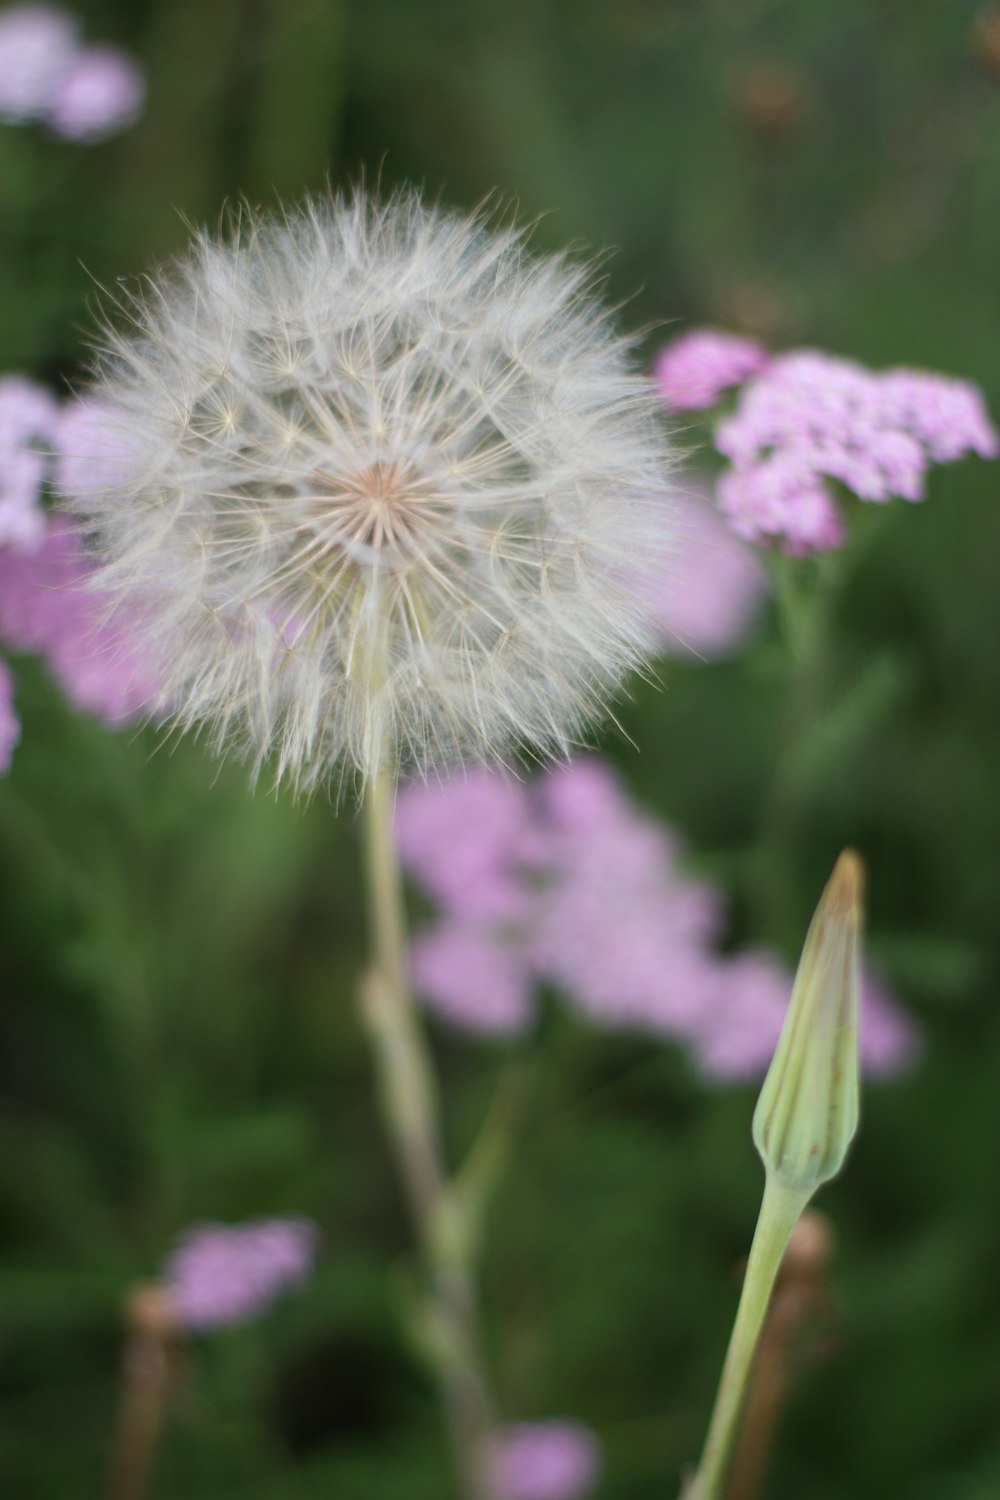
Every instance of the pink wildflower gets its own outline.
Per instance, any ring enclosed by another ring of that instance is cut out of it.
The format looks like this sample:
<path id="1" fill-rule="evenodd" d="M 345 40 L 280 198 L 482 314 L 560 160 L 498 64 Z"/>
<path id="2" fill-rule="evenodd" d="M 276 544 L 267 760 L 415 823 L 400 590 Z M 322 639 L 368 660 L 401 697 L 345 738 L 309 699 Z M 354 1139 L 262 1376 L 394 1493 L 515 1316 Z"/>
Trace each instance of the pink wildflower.
<path id="1" fill-rule="evenodd" d="M 695 1056 L 706 1076 L 716 1082 L 762 1078 L 771 1060 L 785 1019 L 794 977 L 781 961 L 764 950 L 750 949 L 719 963 L 716 973 L 717 989 L 714 1004 L 706 1009 L 700 1030 L 693 1039 Z M 862 974 L 859 1038 L 862 1065 L 868 1074 L 875 1077 L 896 1075 L 913 1063 L 919 1051 L 919 1035 L 914 1022 L 908 1017 L 880 979 L 867 967 Z"/>
<path id="2" fill-rule="evenodd" d="M 141 459 L 124 416 L 113 407 L 97 398 L 86 396 L 68 401 L 59 413 L 54 432 L 55 460 L 54 488 L 63 499 L 77 499 L 122 484 Z"/>
<path id="3" fill-rule="evenodd" d="M 14 682 L 8 667 L 0 660 L 0 774 L 4 774 L 9 770 L 14 750 L 20 738 L 20 724 L 13 705 Z"/>
<path id="4" fill-rule="evenodd" d="M 453 919 L 448 919 L 417 936 L 412 947 L 413 980 L 436 1014 L 465 1031 L 498 1037 L 523 1033 L 533 1021 L 533 973 L 521 947 L 487 927 L 481 927 Z"/>
<path id="5" fill-rule="evenodd" d="M 0 378 L 0 543 L 28 550 L 39 543 L 44 533 L 45 521 L 40 499 L 47 468 L 47 451 L 58 417 L 58 403 L 45 388 L 26 378 L 17 375 Z"/>
<path id="6" fill-rule="evenodd" d="M 126 635 L 120 617 L 113 627 L 101 622 L 102 598 L 88 587 L 89 569 L 75 525 L 62 517 L 50 521 L 38 546 L 28 554 L 0 547 L 0 637 L 12 650 L 42 653 L 72 704 L 91 711 L 110 723 L 118 723 L 160 706 L 159 692 L 146 663 Z"/>
<path id="7" fill-rule="evenodd" d="M 135 123 L 142 111 L 146 92 L 144 75 L 136 62 L 125 52 L 113 46 L 94 46 L 81 52 L 60 82 L 46 112 L 47 121 L 57 134 L 69 139 L 89 143 L 100 141 L 123 131 Z"/>
<path id="8" fill-rule="evenodd" d="M 206 1223 L 186 1231 L 166 1263 L 164 1277 L 176 1321 L 187 1330 L 197 1332 L 254 1319 L 264 1313 L 284 1293 L 304 1281 L 312 1269 L 318 1243 L 318 1228 L 307 1219 L 297 1218 L 250 1221 L 241 1225 Z"/>
<path id="9" fill-rule="evenodd" d="M 738 647 L 748 636 L 766 595 L 768 581 L 757 555 L 725 523 L 714 505 L 700 494 L 673 496 L 674 553 L 660 594 L 652 601 L 668 654 L 690 654 L 703 659 L 723 656 Z"/>
<path id="10" fill-rule="evenodd" d="M 448 781 L 446 795 L 441 784 L 411 784 L 399 797 L 396 815 L 396 836 L 404 863 L 429 894 L 450 913 L 467 918 L 514 920 L 524 911 L 525 895 L 521 870 L 531 829 L 531 813 L 525 786 L 506 778 L 473 767 Z"/>
<path id="11" fill-rule="evenodd" d="M 689 331 L 668 344 L 656 361 L 653 374 L 667 409 L 675 412 L 703 410 L 713 406 L 726 388 L 737 385 L 766 366 L 769 358 L 768 351 L 752 340 L 722 331 L 706 328 Z"/>
<path id="12" fill-rule="evenodd" d="M 755 949 L 727 958 L 717 951 L 724 916 L 719 892 L 685 873 L 682 846 L 673 833 L 631 806 L 613 774 L 597 760 L 584 758 L 568 767 L 516 786 L 483 772 L 435 787 L 413 786 L 401 790 L 397 818 L 404 864 L 443 911 L 438 925 L 415 939 L 413 962 L 415 983 L 426 1004 L 450 1023 L 481 1037 L 519 1034 L 533 1022 L 533 991 L 541 984 L 556 986 L 572 1008 L 599 1027 L 624 1027 L 688 1044 L 706 1077 L 718 1081 L 752 1077 L 765 1070 L 782 1026 L 793 977 L 777 959 Z M 868 982 L 861 1029 L 862 1061 L 877 1075 L 901 1070 L 916 1051 L 916 1029 L 885 991 Z M 475 845 L 482 827 L 484 841 L 477 857 Z"/>
<path id="13" fill-rule="evenodd" d="M 978 389 L 966 382 L 915 370 L 873 372 L 856 363 L 815 351 L 797 351 L 774 359 L 741 393 L 734 414 L 718 426 L 714 444 L 733 466 L 718 482 L 717 497 L 734 530 L 751 541 L 776 542 L 795 556 L 842 546 L 843 526 L 826 481 L 835 480 L 863 501 L 880 503 L 895 497 L 916 501 L 924 496 L 926 471 L 932 462 L 952 461 L 970 452 L 995 458 L 1000 448 Z"/>
<path id="14" fill-rule="evenodd" d="M 581 1500 L 592 1492 L 599 1476 L 601 1463 L 599 1444 L 591 1430 L 576 1421 L 549 1420 L 541 1422 L 516 1424 L 499 1429 L 495 1436 L 491 1465 L 492 1485 L 499 1500 Z"/>
<path id="15" fill-rule="evenodd" d="M 78 28 L 75 19 L 60 7 L 46 4 L 21 4 L 0 11 L 0 118 L 10 123 L 22 123 L 40 118 L 47 111 L 58 87 L 71 66 L 78 44 Z"/>

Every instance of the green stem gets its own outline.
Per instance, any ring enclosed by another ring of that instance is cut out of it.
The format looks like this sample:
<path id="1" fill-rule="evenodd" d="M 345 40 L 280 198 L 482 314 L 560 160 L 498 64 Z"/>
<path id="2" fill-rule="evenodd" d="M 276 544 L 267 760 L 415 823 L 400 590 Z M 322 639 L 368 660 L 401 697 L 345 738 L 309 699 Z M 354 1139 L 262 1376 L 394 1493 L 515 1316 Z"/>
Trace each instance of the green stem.
<path id="1" fill-rule="evenodd" d="M 410 1205 L 428 1279 L 429 1318 L 435 1336 L 426 1342 L 432 1350 L 456 1465 L 465 1500 L 494 1500 L 489 1477 L 488 1453 L 493 1427 L 492 1409 L 483 1369 L 476 1291 L 465 1236 L 456 1222 L 453 1193 L 444 1168 L 438 1089 L 426 1040 L 414 1004 L 408 976 L 406 925 L 401 876 L 391 827 L 395 785 L 392 774 L 383 771 L 370 783 L 365 802 L 365 831 L 374 968 L 364 993 L 364 1015 L 374 1051 L 384 1119 Z"/>
<path id="2" fill-rule="evenodd" d="M 810 1196 L 779 1183 L 768 1176 L 747 1266 L 742 1292 L 699 1467 L 684 1496 L 684 1500 L 721 1500 L 735 1442 L 753 1360 L 775 1282 L 789 1238 Z"/>
<path id="3" fill-rule="evenodd" d="M 795 852 L 809 788 L 802 764 L 803 740 L 817 721 L 826 691 L 828 628 L 838 580 L 837 561 L 812 569 L 807 582 L 802 573 L 805 563 L 782 557 L 775 559 L 775 584 L 779 618 L 789 653 L 789 675 L 774 766 L 761 814 L 754 902 L 757 929 L 774 936 L 781 933 L 788 913 L 788 872 L 797 868 Z"/>

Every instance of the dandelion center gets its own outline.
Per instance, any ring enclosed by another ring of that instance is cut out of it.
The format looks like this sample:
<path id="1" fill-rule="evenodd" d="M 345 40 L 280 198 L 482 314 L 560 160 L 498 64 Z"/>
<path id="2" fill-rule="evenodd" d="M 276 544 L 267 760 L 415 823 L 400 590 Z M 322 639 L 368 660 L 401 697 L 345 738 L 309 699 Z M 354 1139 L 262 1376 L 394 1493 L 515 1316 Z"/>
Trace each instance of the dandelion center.
<path id="1" fill-rule="evenodd" d="M 319 541 L 330 543 L 336 552 L 342 550 L 354 559 L 372 561 L 384 565 L 404 565 L 421 553 L 438 520 L 443 498 L 430 480 L 420 477 L 412 464 L 401 461 L 377 460 L 356 473 L 341 477 L 319 470 L 313 477 L 315 491 L 310 497 L 313 527 Z"/>

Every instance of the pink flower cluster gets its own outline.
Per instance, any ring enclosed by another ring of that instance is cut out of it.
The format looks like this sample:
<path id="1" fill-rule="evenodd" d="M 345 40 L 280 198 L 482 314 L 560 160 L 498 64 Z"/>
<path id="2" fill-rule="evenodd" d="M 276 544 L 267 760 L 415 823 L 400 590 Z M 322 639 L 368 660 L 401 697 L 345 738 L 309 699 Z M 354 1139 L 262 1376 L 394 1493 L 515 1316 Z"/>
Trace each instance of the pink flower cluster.
<path id="1" fill-rule="evenodd" d="M 732 362 L 726 365 L 722 335 L 709 331 L 687 334 L 663 352 L 655 370 L 667 405 L 674 410 L 700 410 L 712 405 L 725 387 L 745 381 L 732 414 L 718 422 L 713 443 L 731 465 L 718 482 L 717 502 L 735 532 L 750 541 L 777 544 L 796 557 L 840 547 L 844 540 L 843 520 L 828 483 L 834 480 L 863 501 L 881 503 L 893 497 L 922 500 L 929 465 L 953 461 L 969 453 L 995 459 L 1000 445 L 980 392 L 972 383 L 934 373 L 900 368 L 881 373 L 819 351 L 795 351 L 771 358 L 762 347 L 734 339 Z"/>
<path id="2" fill-rule="evenodd" d="M 45 529 L 45 518 L 39 500 L 48 471 L 48 452 L 55 437 L 59 420 L 59 403 L 49 390 L 24 377 L 13 375 L 0 378 L 0 546 L 10 545 L 19 548 L 29 548 L 41 542 Z"/>
<path id="3" fill-rule="evenodd" d="M 149 666 L 131 642 L 119 616 L 114 627 L 103 623 L 103 598 L 88 586 L 90 571 L 77 530 L 68 519 L 48 516 L 41 502 L 44 487 L 55 482 L 68 494 L 84 486 L 106 482 L 122 459 L 122 438 L 108 428 L 106 414 L 93 402 L 73 401 L 62 407 L 48 390 L 20 376 L 0 378 L 0 643 L 13 652 L 41 654 L 73 705 L 93 712 L 112 725 L 160 708 L 160 695 Z M 0 773 L 7 769 L 19 735 L 10 673 L 4 665 L 0 671 Z"/>
<path id="4" fill-rule="evenodd" d="M 254 1220 L 240 1225 L 206 1223 L 189 1229 L 169 1257 L 164 1270 L 164 1278 L 174 1316 L 181 1327 L 194 1333 L 254 1319 L 264 1313 L 282 1294 L 303 1282 L 312 1271 L 319 1240 L 318 1228 L 306 1218 Z"/>
<path id="5" fill-rule="evenodd" d="M 498 1500 L 582 1500 L 592 1492 L 599 1476 L 601 1464 L 600 1449 L 594 1434 L 582 1424 L 574 1421 L 552 1419 L 533 1423 L 512 1424 L 497 1431 L 491 1456 L 491 1484 Z"/>
<path id="6" fill-rule="evenodd" d="M 705 328 L 689 331 L 669 343 L 660 354 L 654 367 L 654 378 L 667 408 L 675 412 L 704 410 L 713 407 L 726 389 L 740 384 L 763 368 L 769 357 L 767 350 L 752 340 L 715 329 Z"/>
<path id="7" fill-rule="evenodd" d="M 413 948 L 414 980 L 427 1006 L 458 1028 L 487 1037 L 513 1036 L 531 1027 L 538 985 L 554 985 L 576 1011 L 598 1026 L 628 1028 L 687 1045 L 705 1076 L 716 1080 L 749 1078 L 763 1073 L 776 1044 L 790 996 L 792 976 L 775 957 L 756 949 L 725 957 L 717 951 L 724 924 L 724 903 L 716 888 L 690 877 L 683 869 L 683 850 L 676 836 L 631 805 L 610 770 L 592 758 L 521 784 L 473 770 L 442 785 L 411 785 L 401 792 L 397 812 L 397 836 L 404 867 L 442 911 L 436 924 L 416 937 Z M 875 1074 L 896 1072 L 911 1060 L 917 1047 L 917 1029 L 882 988 L 867 980 L 861 1042 L 864 1065 Z"/>
<path id="8" fill-rule="evenodd" d="M 121 132 L 138 120 L 145 98 L 145 79 L 137 63 L 125 51 L 111 45 L 83 46 L 76 18 L 59 6 L 48 4 L 20 4 L 0 10 L 0 120 L 18 124 L 40 120 L 65 139 L 94 143 Z"/>
<path id="9" fill-rule="evenodd" d="M 703 660 L 724 656 L 740 646 L 751 632 L 768 592 L 767 573 L 752 548 L 729 528 L 708 496 L 693 491 L 670 496 L 670 550 L 667 565 L 662 571 L 663 584 L 650 601 L 666 655 L 691 655 Z"/>

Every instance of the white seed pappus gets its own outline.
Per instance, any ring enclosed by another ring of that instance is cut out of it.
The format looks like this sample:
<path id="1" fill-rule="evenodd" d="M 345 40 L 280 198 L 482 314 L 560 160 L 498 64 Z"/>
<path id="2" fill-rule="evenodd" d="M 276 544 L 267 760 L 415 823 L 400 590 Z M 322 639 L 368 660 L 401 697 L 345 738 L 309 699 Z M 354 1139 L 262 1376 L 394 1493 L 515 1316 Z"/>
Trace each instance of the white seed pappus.
<path id="1" fill-rule="evenodd" d="M 218 751 L 235 750 L 306 790 L 344 776 L 363 782 L 384 766 L 427 773 L 465 759 L 503 759 L 520 752 L 566 754 L 654 640 L 638 576 L 662 548 L 666 449 L 656 396 L 590 289 L 589 268 L 527 251 L 522 231 L 426 205 L 409 192 L 380 202 L 362 194 L 316 199 L 278 219 L 242 214 L 227 238 L 199 235 L 188 255 L 142 285 L 108 334 L 93 393 L 108 412 L 120 458 L 112 482 L 67 498 L 88 529 L 99 561 L 98 583 L 135 616 L 181 727 L 202 727 Z"/>

